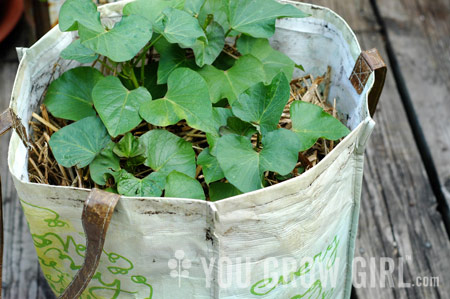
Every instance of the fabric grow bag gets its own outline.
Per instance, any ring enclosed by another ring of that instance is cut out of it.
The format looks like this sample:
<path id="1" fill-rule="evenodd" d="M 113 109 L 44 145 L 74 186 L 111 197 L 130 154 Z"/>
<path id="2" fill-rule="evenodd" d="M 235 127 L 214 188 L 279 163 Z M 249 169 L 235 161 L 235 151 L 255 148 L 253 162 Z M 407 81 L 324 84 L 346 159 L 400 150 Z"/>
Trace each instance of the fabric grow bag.
<path id="1" fill-rule="evenodd" d="M 304 19 L 284 19 L 278 21 L 276 34 L 271 40 L 272 45 L 303 65 L 307 73 L 322 75 L 330 64 L 333 70 L 329 99 L 336 98 L 339 115 L 352 131 L 341 143 L 316 166 L 298 177 L 270 187 L 217 202 L 171 198 L 135 198 L 121 197 L 114 210 L 115 201 L 109 204 L 112 210 L 97 210 L 89 206 L 88 199 L 95 203 L 99 194 L 93 195 L 86 189 L 36 184 L 28 182 L 27 150 L 16 131 L 10 141 L 8 163 L 34 242 L 42 270 L 54 293 L 60 296 L 67 287 L 81 284 L 75 291 L 64 297 L 99 298 L 304 298 L 350 298 L 352 265 L 358 220 L 363 169 L 363 151 L 374 124 L 368 110 L 368 93 L 374 83 L 373 66 L 370 55 L 360 56 L 361 50 L 354 34 L 343 19 L 329 9 L 295 2 L 289 2 L 312 16 Z M 31 48 L 20 51 L 21 60 L 14 87 L 10 108 L 21 119 L 24 127 L 29 131 L 28 120 L 40 104 L 48 84 L 68 69 L 78 66 L 78 62 L 62 60 L 59 55 L 75 38 L 75 33 L 62 33 L 55 27 Z M 125 1 L 99 7 L 103 17 L 117 20 Z M 83 229 L 81 216 L 84 209 L 84 222 L 96 218 L 88 212 L 97 211 L 105 217 L 100 219 L 99 231 L 91 231 L 87 223 Z M 109 222 L 109 228 L 103 248 L 98 234 L 105 233 Z M 71 283 L 81 267 L 77 282 Z"/>

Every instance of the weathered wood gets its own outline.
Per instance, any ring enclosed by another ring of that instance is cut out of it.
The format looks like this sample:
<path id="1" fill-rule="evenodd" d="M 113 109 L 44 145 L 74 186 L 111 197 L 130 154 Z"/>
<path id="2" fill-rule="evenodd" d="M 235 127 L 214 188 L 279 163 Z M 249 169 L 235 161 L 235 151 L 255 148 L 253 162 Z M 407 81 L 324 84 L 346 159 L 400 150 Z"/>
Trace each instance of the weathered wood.
<path id="1" fill-rule="evenodd" d="M 377 125 L 366 152 L 366 162 L 359 231 L 355 255 L 362 258 L 366 264 L 364 268 L 360 263 L 355 277 L 354 286 L 363 285 L 363 287 L 355 289 L 356 298 L 448 298 L 450 291 L 449 285 L 445 282 L 450 279 L 450 266 L 448 260 L 450 245 L 440 214 L 436 210 L 437 202 L 429 183 L 400 98 L 391 71 L 388 75 L 385 87 L 375 119 Z M 311 2 L 332 8 L 341 15 L 356 32 L 363 49 L 377 47 L 387 60 L 383 36 L 379 32 L 380 26 L 377 22 L 369 0 L 339 1 L 324 0 Z M 386 287 L 381 287 L 380 263 L 384 257 L 393 258 L 395 262 L 395 269 L 392 278 L 394 288 L 390 288 L 388 277 Z M 399 282 L 416 284 L 416 277 L 439 277 L 440 286 L 436 288 L 428 287 L 399 288 Z M 403 266 L 403 275 L 399 276 L 399 266 Z M 371 258 L 375 261 L 375 265 L 369 267 Z M 432 76 L 428 71 L 421 75 Z M 429 98 L 433 96 L 433 91 L 429 91 Z M 371 286 L 371 269 L 373 278 L 373 285 Z M 365 277 L 358 276 L 360 270 Z M 425 88 L 422 84 L 416 88 Z M 446 81 L 450 79 L 447 74 Z M 392 9 L 391 14 L 396 14 Z"/>
<path id="2" fill-rule="evenodd" d="M 409 92 L 409 96 L 414 107 L 425 137 L 432 155 L 442 188 L 450 206 L 450 117 L 450 102 L 449 98 L 450 92 L 450 2 L 446 0 L 418 0 L 413 2 L 405 0 L 392 1 L 388 0 L 377 0 L 376 2 L 382 19 L 385 25 L 390 44 L 399 64 L 404 81 Z"/>

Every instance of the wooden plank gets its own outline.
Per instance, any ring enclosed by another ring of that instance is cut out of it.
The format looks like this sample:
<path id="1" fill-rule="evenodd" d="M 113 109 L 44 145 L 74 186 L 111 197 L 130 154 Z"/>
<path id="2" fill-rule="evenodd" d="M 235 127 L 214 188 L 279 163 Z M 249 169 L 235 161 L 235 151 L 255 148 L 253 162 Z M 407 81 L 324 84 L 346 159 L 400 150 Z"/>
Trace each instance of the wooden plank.
<path id="1" fill-rule="evenodd" d="M 412 2 L 407 0 L 377 0 L 376 3 L 382 19 L 385 24 L 390 43 L 397 59 L 412 102 L 433 158 L 443 192 L 446 197 L 450 206 L 450 126 L 450 103 L 449 99 L 450 91 L 450 0 L 417 0 Z"/>
<path id="2" fill-rule="evenodd" d="M 353 292 L 357 298 L 447 298 L 450 294 L 449 282 L 450 266 L 448 260 L 450 245 L 440 214 L 436 210 L 437 202 L 429 183 L 400 98 L 391 71 L 387 77 L 385 89 L 375 119 L 377 125 L 366 152 L 366 162 L 359 229 L 355 257 L 361 257 L 366 263 L 366 267 L 359 266 L 354 285 L 364 285 Z M 311 1 L 311 2 L 332 8 L 346 20 L 356 33 L 363 49 L 377 47 L 385 58 L 387 58 L 383 37 L 379 31 L 380 26 L 377 22 L 369 0 L 356 0 L 343 2 L 336 0 Z M 395 259 L 395 269 L 391 277 L 394 288 L 379 286 L 382 279 L 380 271 L 380 263 L 385 257 Z M 399 282 L 416 283 L 416 277 L 439 277 L 440 284 L 439 288 L 421 287 L 399 288 Z M 404 273 L 399 273 L 401 265 Z M 376 263 L 371 265 L 371 260 Z"/>

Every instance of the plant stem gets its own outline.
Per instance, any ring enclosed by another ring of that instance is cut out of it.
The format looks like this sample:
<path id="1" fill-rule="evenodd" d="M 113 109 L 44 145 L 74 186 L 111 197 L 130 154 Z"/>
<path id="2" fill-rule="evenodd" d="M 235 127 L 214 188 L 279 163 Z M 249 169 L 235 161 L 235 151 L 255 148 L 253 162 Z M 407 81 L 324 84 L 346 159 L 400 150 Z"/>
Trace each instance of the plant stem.
<path id="1" fill-rule="evenodd" d="M 136 87 L 134 88 L 139 88 L 140 85 L 139 84 L 136 77 L 133 66 L 131 64 L 130 71 L 130 79 L 132 80 L 133 84 Z"/>
<path id="2" fill-rule="evenodd" d="M 225 33 L 225 37 L 226 37 L 231 33 L 232 29 L 233 28 L 229 28 L 227 32 Z"/>
<path id="3" fill-rule="evenodd" d="M 147 51 L 157 42 L 161 39 L 162 35 L 159 35 L 158 37 L 149 44 L 143 48 L 141 55 L 137 58 L 133 64 L 133 66 L 136 66 L 138 61 L 142 60 L 142 57 L 145 57 Z"/>
<path id="4" fill-rule="evenodd" d="M 107 59 L 105 56 L 104 60 L 100 60 L 99 58 L 98 63 L 99 61 L 102 65 L 103 66 L 110 70 L 110 71 L 114 72 L 114 69 L 106 63 L 106 59 Z"/>
<path id="5" fill-rule="evenodd" d="M 258 131 L 257 135 L 257 139 L 256 146 L 258 151 L 258 153 L 261 148 L 261 135 Z"/>

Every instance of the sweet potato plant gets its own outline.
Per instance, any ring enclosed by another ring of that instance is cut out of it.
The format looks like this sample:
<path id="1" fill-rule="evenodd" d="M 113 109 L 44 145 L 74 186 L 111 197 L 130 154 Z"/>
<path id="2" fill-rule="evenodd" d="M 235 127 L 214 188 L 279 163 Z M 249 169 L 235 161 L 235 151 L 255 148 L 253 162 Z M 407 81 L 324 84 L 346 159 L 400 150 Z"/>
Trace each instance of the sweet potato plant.
<path id="1" fill-rule="evenodd" d="M 292 172 L 298 161 L 298 153 L 311 147 L 320 138 L 335 140 L 347 135 L 348 129 L 335 118 L 316 105 L 296 100 L 290 106 L 291 130 L 278 127 L 282 112 L 290 97 L 290 84 L 296 64 L 288 57 L 270 46 L 268 39 L 274 34 L 276 19 L 284 17 L 302 18 L 308 16 L 293 6 L 281 4 L 273 0 L 140 0 L 125 5 L 120 20 L 101 19 L 100 14 L 91 0 L 67 0 L 61 9 L 59 28 L 63 31 L 78 31 L 79 37 L 60 54 L 64 59 L 75 60 L 85 65 L 67 71 L 49 85 L 44 102 L 49 112 L 55 117 L 67 120 L 68 125 L 53 134 L 49 143 L 57 163 L 65 167 L 89 168 L 90 177 L 97 185 L 126 196 L 205 198 L 205 192 L 212 201 L 262 188 L 266 185 L 264 173 L 269 172 L 284 176 Z M 185 136 L 198 137 L 196 145 L 186 140 Z M 199 174 L 205 187 L 199 181 Z"/>

